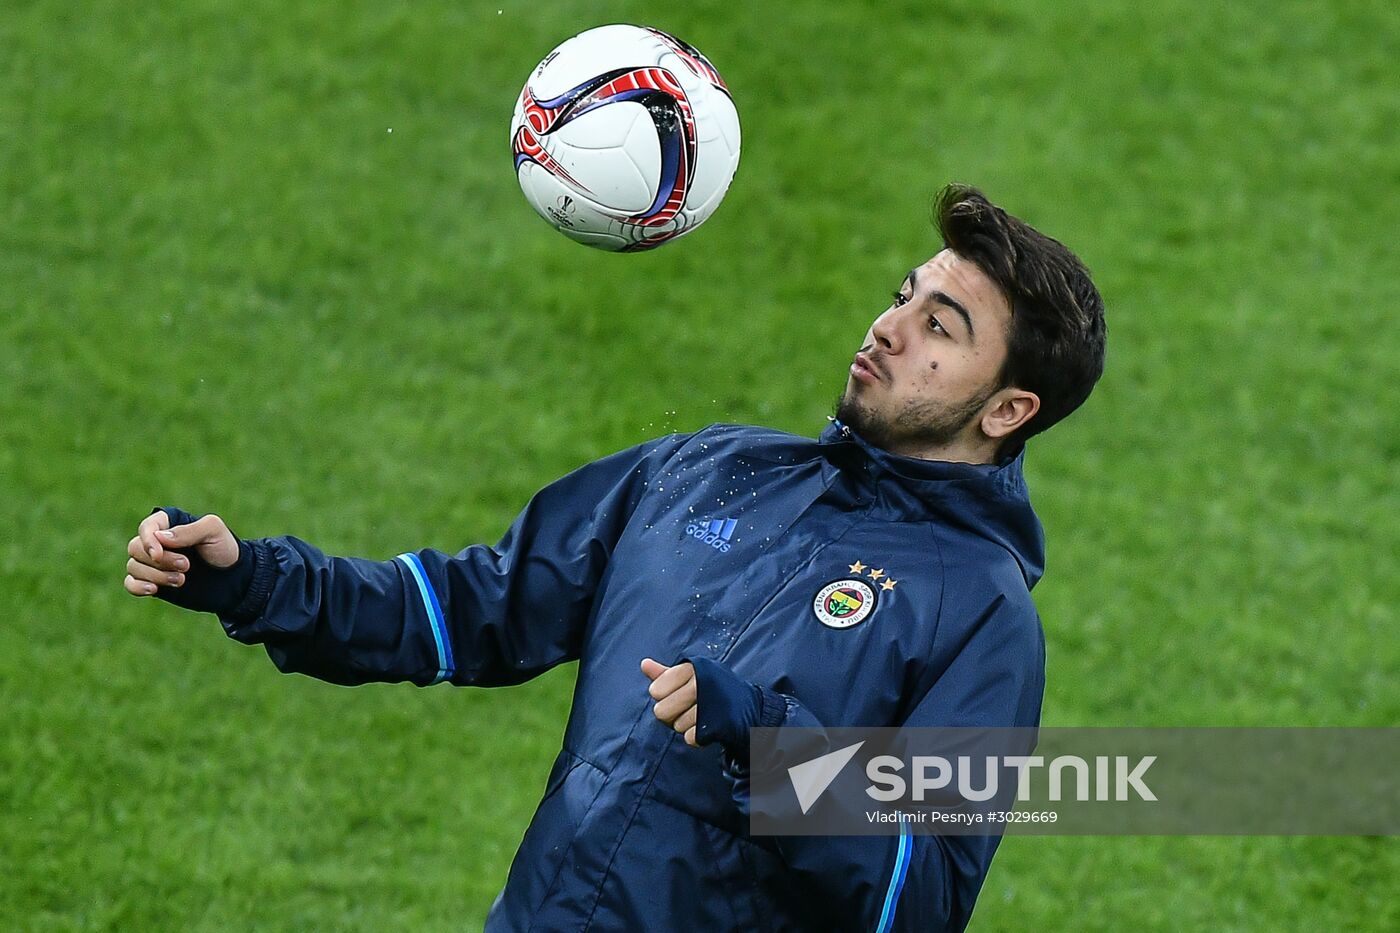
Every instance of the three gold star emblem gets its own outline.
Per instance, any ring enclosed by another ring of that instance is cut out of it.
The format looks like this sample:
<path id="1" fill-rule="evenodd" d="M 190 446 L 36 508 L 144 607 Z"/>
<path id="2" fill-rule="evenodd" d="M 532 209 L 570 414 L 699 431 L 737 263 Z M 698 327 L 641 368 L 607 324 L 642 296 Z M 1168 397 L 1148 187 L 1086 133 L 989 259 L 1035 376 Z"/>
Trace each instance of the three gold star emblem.
<path id="1" fill-rule="evenodd" d="M 880 590 L 887 591 L 894 589 L 898 581 L 890 578 L 882 568 L 871 568 L 858 560 L 848 566 L 848 570 L 853 574 L 865 574 L 873 581 L 880 581 Z"/>

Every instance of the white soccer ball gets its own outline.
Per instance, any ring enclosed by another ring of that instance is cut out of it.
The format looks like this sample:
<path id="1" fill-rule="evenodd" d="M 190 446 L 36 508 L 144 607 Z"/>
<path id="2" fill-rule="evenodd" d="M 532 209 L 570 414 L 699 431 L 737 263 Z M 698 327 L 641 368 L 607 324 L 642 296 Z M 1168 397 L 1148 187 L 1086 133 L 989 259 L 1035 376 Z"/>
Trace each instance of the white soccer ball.
<path id="1" fill-rule="evenodd" d="M 517 102 L 511 126 L 511 142 L 519 185 L 533 209 L 570 239 L 607 251 L 636 251 L 652 248 L 695 229 L 715 211 L 732 181 L 741 154 L 738 114 L 723 79 L 699 50 L 659 30 L 631 25 L 610 25 L 587 30 L 558 46 L 533 70 Z"/>

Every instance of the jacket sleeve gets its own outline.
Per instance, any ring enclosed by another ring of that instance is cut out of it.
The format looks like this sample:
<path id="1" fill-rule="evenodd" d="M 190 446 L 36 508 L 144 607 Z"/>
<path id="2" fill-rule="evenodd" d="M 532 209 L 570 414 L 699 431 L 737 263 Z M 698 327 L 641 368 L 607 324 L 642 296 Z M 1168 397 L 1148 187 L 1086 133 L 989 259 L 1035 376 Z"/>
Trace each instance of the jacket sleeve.
<path id="1" fill-rule="evenodd" d="M 842 918 L 832 926 L 843 930 L 904 931 L 962 930 L 967 924 L 999 840 L 999 836 L 941 836 L 906 833 L 899 836 L 781 836 L 772 839 L 799 886 L 832 917 Z M 1013 609 L 1001 597 L 980 614 L 966 643 L 900 725 L 912 727 L 985 726 L 1038 727 L 1044 682 L 1044 640 L 1034 609 Z M 765 706 L 780 702 L 786 707 L 781 726 L 824 728 L 797 698 L 763 689 L 769 694 L 760 701 Z M 747 769 L 730 755 L 725 755 L 734 798 L 746 817 L 749 812 Z M 703 685 L 699 707 L 703 718 Z"/>
<path id="2" fill-rule="evenodd" d="M 254 592 L 266 591 L 265 601 L 248 611 L 219 615 L 228 636 L 247 644 L 263 644 L 279 671 L 305 674 L 340 685 L 409 681 L 421 686 L 445 681 L 460 685 L 493 686 L 520 683 L 577 656 L 598 585 L 615 546 L 649 483 L 688 436 L 672 435 L 615 454 L 579 468 L 537 493 L 496 546 L 474 545 L 452 556 L 429 548 L 383 561 L 329 556 L 295 537 L 268 538 L 250 542 L 259 554 Z"/>

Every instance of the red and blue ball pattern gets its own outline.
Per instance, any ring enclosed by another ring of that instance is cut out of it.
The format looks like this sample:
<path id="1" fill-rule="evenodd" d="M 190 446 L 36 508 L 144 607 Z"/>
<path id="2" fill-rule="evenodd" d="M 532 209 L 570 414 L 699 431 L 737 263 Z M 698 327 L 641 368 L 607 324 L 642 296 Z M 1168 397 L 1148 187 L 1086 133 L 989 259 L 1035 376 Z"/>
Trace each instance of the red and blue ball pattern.
<path id="1" fill-rule="evenodd" d="M 517 171 L 522 163 L 530 160 L 586 194 L 592 193 L 546 152 L 541 139 L 585 114 L 604 106 L 627 101 L 641 103 L 651 115 L 661 146 L 661 173 L 656 198 L 646 210 L 623 218 L 624 222 L 644 227 L 664 226 L 682 209 L 695 166 L 697 144 L 694 118 L 684 89 L 668 70 L 654 66 L 614 71 L 597 76 L 550 100 L 536 100 L 527 85 L 521 99 L 525 121 L 518 129 L 512 145 Z M 663 241 L 658 237 L 647 242 L 653 244 Z"/>

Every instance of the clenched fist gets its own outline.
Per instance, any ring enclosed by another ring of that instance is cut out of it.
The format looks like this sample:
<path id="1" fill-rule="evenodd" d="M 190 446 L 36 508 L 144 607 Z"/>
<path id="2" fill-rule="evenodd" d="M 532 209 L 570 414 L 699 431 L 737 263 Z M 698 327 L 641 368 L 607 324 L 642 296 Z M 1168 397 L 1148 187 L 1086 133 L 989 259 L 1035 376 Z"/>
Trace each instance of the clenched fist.
<path id="1" fill-rule="evenodd" d="M 178 551 L 190 551 L 194 556 L 194 566 L 197 571 L 201 564 L 217 569 L 232 568 L 240 559 L 239 541 L 217 515 L 207 515 L 192 522 L 171 527 L 170 517 L 165 510 L 157 510 L 139 524 L 137 535 L 129 541 L 124 588 L 135 597 L 157 595 L 158 587 L 182 588 L 192 567 L 192 556 Z"/>
<path id="2" fill-rule="evenodd" d="M 653 711 L 657 719 L 669 726 L 684 737 L 687 744 L 697 748 L 696 728 L 698 712 L 698 689 L 693 665 L 688 662 L 668 667 L 648 657 L 641 662 L 641 670 L 651 680 L 649 694 L 655 702 Z"/>

